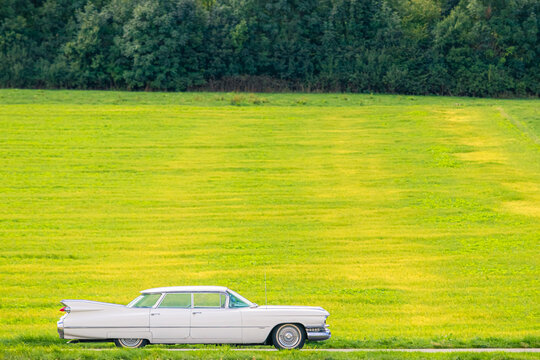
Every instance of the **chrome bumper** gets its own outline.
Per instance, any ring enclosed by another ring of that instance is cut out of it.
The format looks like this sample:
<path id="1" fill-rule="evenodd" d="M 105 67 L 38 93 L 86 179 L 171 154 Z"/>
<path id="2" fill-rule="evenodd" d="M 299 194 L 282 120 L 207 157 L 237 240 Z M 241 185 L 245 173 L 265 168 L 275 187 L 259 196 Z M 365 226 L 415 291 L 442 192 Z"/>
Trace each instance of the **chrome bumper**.
<path id="1" fill-rule="evenodd" d="M 321 341 L 329 339 L 331 337 L 331 333 L 328 325 L 323 326 L 325 327 L 315 328 L 306 328 L 307 340 L 312 341 Z"/>
<path id="2" fill-rule="evenodd" d="M 63 321 L 58 321 L 57 324 L 57 329 L 60 339 L 64 339 L 64 330 Z"/>

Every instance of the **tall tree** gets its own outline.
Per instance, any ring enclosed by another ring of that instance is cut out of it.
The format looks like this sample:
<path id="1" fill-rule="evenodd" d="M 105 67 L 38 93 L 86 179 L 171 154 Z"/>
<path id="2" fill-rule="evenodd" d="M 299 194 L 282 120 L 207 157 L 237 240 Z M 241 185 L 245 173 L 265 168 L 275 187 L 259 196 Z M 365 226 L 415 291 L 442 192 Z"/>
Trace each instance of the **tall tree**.
<path id="1" fill-rule="evenodd" d="M 322 62 L 322 80 L 326 81 L 330 90 L 367 91 L 374 91 L 385 88 L 384 81 L 384 76 L 389 71 L 392 60 L 392 51 L 395 47 L 401 34 L 399 19 L 396 13 L 380 0 L 332 0 L 329 15 L 325 23 L 323 39 L 321 50 L 324 55 Z M 399 69 L 394 69 L 390 81 L 394 84 L 402 80 L 397 79 L 400 74 Z"/>
<path id="2" fill-rule="evenodd" d="M 439 23 L 435 31 L 435 47 L 444 60 L 444 65 L 452 76 L 451 92 L 457 94 L 465 94 L 474 96 L 519 93 L 540 93 L 540 73 L 540 47 L 537 15 L 540 10 L 540 3 L 535 0 L 472 0 L 461 2 L 450 15 Z"/>
<path id="3" fill-rule="evenodd" d="M 131 61 L 130 68 L 123 73 L 127 86 L 132 89 L 147 89 L 185 90 L 188 86 L 200 84 L 204 81 L 202 66 L 205 58 L 204 39 L 203 35 L 206 27 L 207 17 L 200 3 L 194 0 L 140 0 L 134 8 L 132 17 L 126 22 L 123 28 L 123 36 L 117 41 L 123 55 Z"/>
<path id="4" fill-rule="evenodd" d="M 32 14 L 35 9 L 31 1 L 27 0 L 0 0 L 0 85 L 11 87 L 19 87 L 32 86 L 36 75 L 33 67 L 34 59 L 38 56 L 34 55 L 37 44 L 36 39 L 36 34 L 32 27 Z"/>

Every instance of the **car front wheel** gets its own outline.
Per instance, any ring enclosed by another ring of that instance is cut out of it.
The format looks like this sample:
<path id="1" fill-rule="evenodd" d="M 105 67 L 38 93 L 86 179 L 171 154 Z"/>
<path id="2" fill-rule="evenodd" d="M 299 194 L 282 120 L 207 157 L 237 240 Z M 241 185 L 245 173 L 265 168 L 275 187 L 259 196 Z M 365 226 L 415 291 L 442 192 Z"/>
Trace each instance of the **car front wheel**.
<path id="1" fill-rule="evenodd" d="M 124 339 L 115 339 L 114 342 L 117 347 L 126 348 L 138 348 L 143 347 L 148 344 L 148 340 L 144 339 L 122 338 Z"/>
<path id="2" fill-rule="evenodd" d="M 284 324 L 275 328 L 272 335 L 273 345 L 278 349 L 301 349 L 305 342 L 306 336 L 303 328 L 295 324 Z"/>

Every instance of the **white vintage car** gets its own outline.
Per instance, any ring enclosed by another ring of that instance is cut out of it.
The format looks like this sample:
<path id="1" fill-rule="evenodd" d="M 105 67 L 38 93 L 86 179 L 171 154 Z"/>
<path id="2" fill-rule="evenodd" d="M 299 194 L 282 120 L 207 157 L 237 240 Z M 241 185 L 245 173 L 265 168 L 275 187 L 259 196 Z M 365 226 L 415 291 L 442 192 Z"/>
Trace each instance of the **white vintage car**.
<path id="1" fill-rule="evenodd" d="M 156 288 L 142 291 L 140 295 L 127 305 L 122 305 L 84 300 L 62 300 L 64 314 L 58 322 L 57 327 L 60 338 L 84 341 L 114 341 L 117 346 L 131 348 L 142 347 L 149 343 L 159 344 L 272 344 L 279 349 L 297 349 L 302 348 L 306 340 L 317 341 L 329 339 L 331 334 L 326 323 L 329 313 L 321 307 L 301 306 L 258 306 L 226 287 L 210 286 L 180 286 Z"/>

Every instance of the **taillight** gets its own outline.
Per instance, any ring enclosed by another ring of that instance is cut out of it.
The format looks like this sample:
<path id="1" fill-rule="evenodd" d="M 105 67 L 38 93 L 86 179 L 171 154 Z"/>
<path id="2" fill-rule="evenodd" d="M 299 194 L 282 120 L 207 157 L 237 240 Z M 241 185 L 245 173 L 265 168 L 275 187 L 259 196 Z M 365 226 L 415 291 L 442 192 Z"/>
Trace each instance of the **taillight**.
<path id="1" fill-rule="evenodd" d="M 68 313 L 70 312 L 70 308 L 67 306 L 63 306 L 65 307 L 62 307 L 59 311 Z"/>

